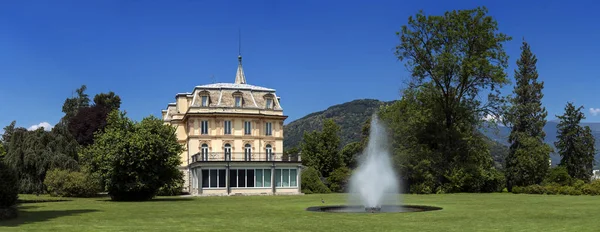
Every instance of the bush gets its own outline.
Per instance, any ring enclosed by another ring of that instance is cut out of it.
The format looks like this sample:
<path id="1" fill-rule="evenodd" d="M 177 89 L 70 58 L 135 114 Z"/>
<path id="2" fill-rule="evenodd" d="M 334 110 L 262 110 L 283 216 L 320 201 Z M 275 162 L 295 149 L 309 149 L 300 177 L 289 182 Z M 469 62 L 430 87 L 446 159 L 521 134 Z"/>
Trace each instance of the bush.
<path id="1" fill-rule="evenodd" d="M 345 167 L 341 167 L 333 171 L 327 179 L 328 184 L 329 182 L 329 187 L 332 192 L 345 192 L 347 191 L 348 183 L 349 180 L 352 172 L 349 168 Z"/>
<path id="2" fill-rule="evenodd" d="M 308 168 L 302 171 L 301 178 L 301 188 L 302 192 L 306 194 L 317 193 L 329 193 L 331 192 L 327 187 L 320 179 L 319 172 L 315 169 L 311 167 Z"/>
<path id="3" fill-rule="evenodd" d="M 18 178 L 16 173 L 12 168 L 5 164 L 0 159 L 0 220 L 5 219 L 13 218 L 17 216 L 16 206 L 18 198 Z"/>
<path id="4" fill-rule="evenodd" d="M 418 194 L 429 194 L 433 193 L 433 192 L 430 186 L 425 183 L 419 183 L 421 184 L 413 185 L 411 186 L 410 191 L 411 193 Z M 447 192 L 441 188 L 439 188 L 437 192 L 443 193 L 441 192 Z"/>
<path id="5" fill-rule="evenodd" d="M 581 188 L 582 194 L 589 195 L 600 195 L 600 180 L 595 180 L 588 184 L 586 184 Z"/>
<path id="6" fill-rule="evenodd" d="M 544 186 L 536 185 L 532 185 L 528 186 L 523 189 L 524 193 L 531 194 L 545 194 L 546 192 L 546 188 Z"/>
<path id="7" fill-rule="evenodd" d="M 517 194 L 525 193 L 524 192 L 524 188 L 519 186 L 516 186 L 512 188 L 512 193 Z"/>
<path id="8" fill-rule="evenodd" d="M 13 168 L 12 168 L 0 161 L 0 208 L 6 208 L 14 206 L 17 202 L 18 198 L 18 178 L 16 173 Z"/>
<path id="9" fill-rule="evenodd" d="M 551 183 L 556 183 L 562 186 L 571 185 L 573 181 L 566 168 L 561 166 L 557 166 L 559 167 L 552 168 L 550 171 L 547 179 L 546 182 Z"/>
<path id="10" fill-rule="evenodd" d="M 135 122 L 126 117 L 124 113 L 112 111 L 107 118 L 107 125 L 104 132 L 95 136 L 94 143 L 84 149 L 83 158 L 91 168 L 92 172 L 98 175 L 112 200 L 117 201 L 140 201 L 149 200 L 156 196 L 160 188 L 170 183 L 175 183 L 181 176 L 181 172 L 178 168 L 181 163 L 179 155 L 183 151 L 183 147 L 178 143 L 174 128 L 165 124 L 162 120 L 153 116 L 146 117 L 139 122 Z"/>
<path id="11" fill-rule="evenodd" d="M 166 184 L 158 190 L 157 195 L 160 196 L 175 196 L 182 195 L 183 191 L 183 187 L 184 183 L 183 174 L 181 174 L 179 178 L 176 179 L 171 183 Z"/>
<path id="12" fill-rule="evenodd" d="M 501 192 L 502 190 L 505 186 L 505 181 L 506 183 L 505 177 L 502 173 L 495 169 L 493 169 L 488 172 L 487 172 L 485 177 L 485 181 L 482 187 L 481 188 L 481 192 Z"/>
<path id="13" fill-rule="evenodd" d="M 81 172 L 70 171 L 57 169 L 53 169 L 47 173 L 44 183 L 48 189 L 48 193 L 52 196 L 59 197 L 94 197 L 100 190 L 100 186 L 98 180 L 94 178 L 91 178 L 89 174 Z"/>

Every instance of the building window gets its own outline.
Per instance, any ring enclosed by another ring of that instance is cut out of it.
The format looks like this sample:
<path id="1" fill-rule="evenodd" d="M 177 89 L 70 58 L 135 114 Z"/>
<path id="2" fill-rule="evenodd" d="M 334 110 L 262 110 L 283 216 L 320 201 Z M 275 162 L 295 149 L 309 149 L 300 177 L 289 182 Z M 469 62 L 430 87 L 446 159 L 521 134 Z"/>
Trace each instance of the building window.
<path id="1" fill-rule="evenodd" d="M 201 103 L 203 107 L 207 107 L 209 104 L 209 97 L 207 96 L 202 96 L 201 99 L 202 103 Z"/>
<path id="2" fill-rule="evenodd" d="M 274 179 L 275 177 L 275 181 L 276 187 L 297 187 L 297 170 L 295 169 L 276 169 Z"/>
<path id="3" fill-rule="evenodd" d="M 273 107 L 273 100 L 271 98 L 267 98 L 269 99 L 266 99 L 266 108 L 268 109 L 272 109 Z"/>
<path id="4" fill-rule="evenodd" d="M 260 188 L 271 187 L 271 169 L 230 169 L 230 173 L 229 184 L 230 187 L 239 188 Z"/>
<path id="5" fill-rule="evenodd" d="M 208 159 L 208 146 L 207 144 L 203 144 L 202 143 L 201 148 L 202 161 L 207 161 Z"/>
<path id="6" fill-rule="evenodd" d="M 266 146 L 266 152 L 265 150 L 266 156 L 266 160 L 268 161 L 272 161 L 272 147 L 270 144 Z"/>
<path id="7" fill-rule="evenodd" d="M 209 127 L 208 126 L 208 121 L 204 120 L 206 121 L 201 121 L 201 134 L 208 134 Z"/>
<path id="8" fill-rule="evenodd" d="M 266 124 L 265 122 L 265 135 L 267 136 L 271 136 L 272 134 L 272 124 L 271 122 L 267 122 Z"/>
<path id="9" fill-rule="evenodd" d="M 245 146 L 244 153 L 244 160 L 247 161 L 251 161 L 252 153 L 252 149 L 250 144 L 246 144 Z"/>
<path id="10" fill-rule="evenodd" d="M 229 135 L 231 134 L 231 121 L 224 121 L 224 134 Z"/>
<path id="11" fill-rule="evenodd" d="M 244 134 L 247 135 L 251 135 L 251 122 L 249 121 L 245 121 L 244 124 Z"/>
<path id="12" fill-rule="evenodd" d="M 241 107 L 242 105 L 242 100 L 241 96 L 235 96 L 235 107 Z"/>
<path id="13" fill-rule="evenodd" d="M 226 186 L 226 170 L 224 169 L 203 169 L 202 172 L 202 188 L 225 188 Z"/>
<path id="14" fill-rule="evenodd" d="M 231 160 L 231 146 L 228 142 L 227 144 L 225 144 L 224 148 L 224 152 L 225 160 L 227 161 Z"/>

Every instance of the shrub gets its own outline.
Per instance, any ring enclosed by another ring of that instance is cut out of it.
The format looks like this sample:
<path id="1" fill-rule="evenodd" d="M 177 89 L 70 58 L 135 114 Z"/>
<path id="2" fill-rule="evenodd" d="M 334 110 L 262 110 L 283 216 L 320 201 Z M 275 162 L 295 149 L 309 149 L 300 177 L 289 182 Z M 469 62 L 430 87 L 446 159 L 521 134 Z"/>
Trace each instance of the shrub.
<path id="1" fill-rule="evenodd" d="M 64 197 L 91 197 L 95 196 L 100 190 L 100 186 L 98 180 L 94 178 L 91 178 L 89 174 L 81 172 L 63 170 L 57 169 L 53 169 L 47 173 L 46 179 L 44 180 L 44 184 L 47 186 L 48 192 L 51 196 Z"/>
<path id="2" fill-rule="evenodd" d="M 166 184 L 158 190 L 157 195 L 160 196 L 177 196 L 182 194 L 183 192 L 183 187 L 184 183 L 183 174 L 181 174 L 179 178 L 177 178 L 171 183 Z"/>
<path id="3" fill-rule="evenodd" d="M 351 175 L 351 171 L 349 168 L 345 167 L 341 167 L 333 171 L 327 179 L 328 183 L 329 183 L 329 187 L 332 192 L 346 192 L 347 190 L 348 182 Z"/>
<path id="4" fill-rule="evenodd" d="M 17 175 L 13 168 L 12 168 L 0 161 L 0 208 L 7 208 L 13 206 L 17 203 L 18 197 L 18 180 Z"/>
<path id="5" fill-rule="evenodd" d="M 524 193 L 531 194 L 545 194 L 546 190 L 547 189 L 543 186 L 537 185 L 532 185 L 528 186 L 523 189 Z"/>
<path id="6" fill-rule="evenodd" d="M 559 167 L 552 168 L 550 171 L 547 179 L 546 182 L 551 183 L 556 183 L 564 186 L 567 185 L 571 185 L 572 181 L 572 179 L 568 172 L 566 168 L 561 166 L 557 166 Z"/>
<path id="7" fill-rule="evenodd" d="M 505 186 L 505 177 L 502 173 L 495 169 L 493 169 L 488 172 L 487 172 L 485 177 L 485 181 L 482 187 L 481 188 L 481 192 L 501 192 L 502 190 Z"/>
<path id="8" fill-rule="evenodd" d="M 12 168 L 5 164 L 0 159 L 0 219 L 6 219 L 13 218 L 17 216 L 17 211 L 15 205 L 17 204 L 18 196 L 18 178 L 16 173 Z"/>
<path id="9" fill-rule="evenodd" d="M 410 191 L 411 193 L 418 194 L 429 194 L 433 193 L 433 192 L 430 186 L 425 183 L 419 183 L 421 184 L 413 185 L 411 186 Z M 441 192 L 445 193 L 446 192 L 443 188 L 439 188 L 437 192 Z"/>
<path id="10" fill-rule="evenodd" d="M 595 180 L 588 184 L 586 184 L 581 188 L 582 194 L 591 195 L 600 195 L 600 180 Z"/>
<path id="11" fill-rule="evenodd" d="M 512 193 L 517 194 L 525 193 L 524 192 L 524 188 L 519 186 L 516 186 L 512 188 Z"/>
<path id="12" fill-rule="evenodd" d="M 327 187 L 320 179 L 319 172 L 315 169 L 311 167 L 308 168 L 302 171 L 301 178 L 301 188 L 302 192 L 306 194 L 317 193 L 330 193 L 330 191 Z"/>

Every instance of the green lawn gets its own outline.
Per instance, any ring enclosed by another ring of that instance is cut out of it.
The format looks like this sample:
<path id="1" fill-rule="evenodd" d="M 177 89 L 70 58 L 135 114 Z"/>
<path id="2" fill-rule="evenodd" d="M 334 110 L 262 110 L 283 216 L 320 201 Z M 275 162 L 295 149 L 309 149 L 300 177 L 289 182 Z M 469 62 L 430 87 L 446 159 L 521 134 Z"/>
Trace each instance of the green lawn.
<path id="1" fill-rule="evenodd" d="M 347 214 L 312 212 L 305 211 L 306 207 L 322 205 L 321 198 L 325 200 L 325 205 L 345 204 L 346 195 L 340 194 L 292 196 L 182 197 L 161 198 L 148 202 L 111 202 L 105 198 L 83 199 L 70 199 L 60 202 L 28 203 L 20 204 L 20 218 L 7 221 L 0 221 L 0 231 L 600 231 L 600 226 L 597 222 L 600 211 L 600 196 L 556 196 L 501 194 L 492 194 L 403 195 L 404 203 L 444 207 L 438 211 L 410 213 L 362 214 Z M 26 195 L 19 198 L 26 200 L 33 200 L 41 197 Z"/>

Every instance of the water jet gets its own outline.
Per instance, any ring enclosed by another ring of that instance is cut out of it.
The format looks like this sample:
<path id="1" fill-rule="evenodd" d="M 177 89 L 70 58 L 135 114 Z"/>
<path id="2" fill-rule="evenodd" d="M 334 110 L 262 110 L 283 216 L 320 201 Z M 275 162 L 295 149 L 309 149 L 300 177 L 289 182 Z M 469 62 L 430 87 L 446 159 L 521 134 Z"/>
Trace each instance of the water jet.
<path id="1" fill-rule="evenodd" d="M 389 151 L 388 135 L 386 130 L 375 113 L 371 119 L 368 146 L 363 150 L 358 167 L 352 175 L 349 182 L 349 205 L 343 206 L 332 206 L 310 207 L 306 209 L 310 211 L 354 213 L 407 212 L 416 212 L 434 210 L 440 210 L 440 207 L 400 205 L 400 182 L 397 174 L 392 165 L 392 160 Z"/>

